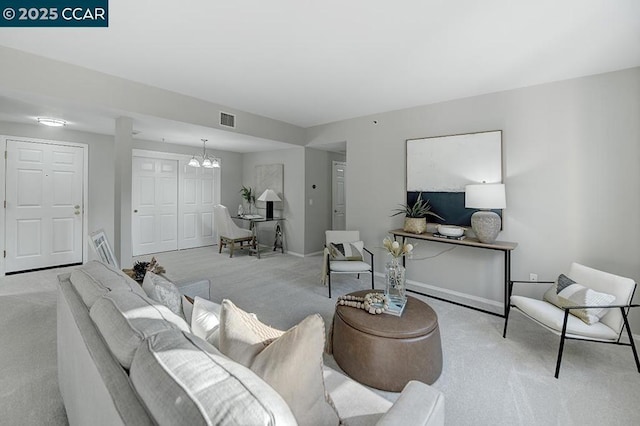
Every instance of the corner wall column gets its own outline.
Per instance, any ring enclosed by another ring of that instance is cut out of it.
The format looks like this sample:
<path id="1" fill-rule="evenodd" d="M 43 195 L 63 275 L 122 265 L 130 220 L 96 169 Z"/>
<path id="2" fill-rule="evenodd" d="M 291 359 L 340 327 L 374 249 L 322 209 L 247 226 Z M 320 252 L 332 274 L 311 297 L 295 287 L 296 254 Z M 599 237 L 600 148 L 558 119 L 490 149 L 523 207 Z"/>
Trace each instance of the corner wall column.
<path id="1" fill-rule="evenodd" d="M 115 133 L 115 160 L 114 223 L 114 245 L 115 255 L 119 260 L 120 268 L 129 268 L 132 264 L 132 232 L 131 213 L 132 209 L 131 200 L 132 178 L 132 151 L 133 147 L 132 140 L 133 120 L 128 117 L 118 117 L 116 120 Z"/>

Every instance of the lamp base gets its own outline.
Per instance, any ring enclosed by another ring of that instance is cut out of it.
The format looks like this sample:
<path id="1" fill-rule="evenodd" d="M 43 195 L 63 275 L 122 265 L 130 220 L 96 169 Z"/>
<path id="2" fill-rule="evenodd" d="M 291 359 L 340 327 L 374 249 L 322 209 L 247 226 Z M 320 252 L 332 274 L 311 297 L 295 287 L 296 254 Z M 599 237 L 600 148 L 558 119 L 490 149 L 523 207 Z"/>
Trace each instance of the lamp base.
<path id="1" fill-rule="evenodd" d="M 266 218 L 268 219 L 272 219 L 273 217 L 273 201 L 267 201 L 266 204 Z"/>
<path id="2" fill-rule="evenodd" d="M 501 229 L 501 219 L 499 215 L 492 211 L 482 210 L 474 213 L 471 217 L 471 223 L 472 229 L 479 241 L 483 243 L 490 244 L 494 243 Z"/>

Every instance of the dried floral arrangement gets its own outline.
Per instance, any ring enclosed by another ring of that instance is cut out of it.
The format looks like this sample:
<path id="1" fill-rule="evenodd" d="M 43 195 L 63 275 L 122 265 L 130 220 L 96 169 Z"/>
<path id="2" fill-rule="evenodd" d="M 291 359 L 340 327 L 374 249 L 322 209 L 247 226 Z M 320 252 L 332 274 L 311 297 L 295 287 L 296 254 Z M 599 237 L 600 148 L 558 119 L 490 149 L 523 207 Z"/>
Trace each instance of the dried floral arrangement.
<path id="1" fill-rule="evenodd" d="M 166 273 L 165 268 L 158 264 L 157 258 L 153 257 L 150 262 L 140 261 L 136 261 L 132 269 L 123 269 L 123 271 L 133 279 L 138 282 L 142 282 L 147 271 L 150 271 L 158 275 Z"/>

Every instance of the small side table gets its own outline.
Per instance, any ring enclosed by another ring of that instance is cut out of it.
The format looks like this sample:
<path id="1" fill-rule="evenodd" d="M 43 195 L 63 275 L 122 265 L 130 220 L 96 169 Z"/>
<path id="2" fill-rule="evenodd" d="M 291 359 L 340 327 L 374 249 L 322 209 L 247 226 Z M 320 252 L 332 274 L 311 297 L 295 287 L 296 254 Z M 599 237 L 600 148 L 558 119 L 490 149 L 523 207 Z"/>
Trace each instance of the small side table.
<path id="1" fill-rule="evenodd" d="M 275 230 L 273 251 L 279 249 L 284 255 L 284 234 L 282 222 L 286 219 L 281 217 L 267 218 L 261 217 L 257 218 L 237 216 L 232 218 L 250 222 L 249 227 L 252 231 L 255 238 L 256 249 L 250 248 L 250 253 L 255 253 L 258 259 L 260 258 L 260 253 L 259 234 L 258 230 L 259 224 L 270 222 L 276 222 L 275 226 Z"/>
<path id="2" fill-rule="evenodd" d="M 418 299 L 408 296 L 407 304 L 401 317 L 386 314 L 372 315 L 361 309 L 340 305 L 336 306 L 333 324 L 332 346 L 334 358 L 343 371 L 356 381 L 377 389 L 399 393 L 410 380 L 416 380 L 429 384 L 435 382 L 441 374 L 443 360 L 437 315 L 430 306 Z M 364 290 L 349 294 L 361 297 L 372 290 Z"/>

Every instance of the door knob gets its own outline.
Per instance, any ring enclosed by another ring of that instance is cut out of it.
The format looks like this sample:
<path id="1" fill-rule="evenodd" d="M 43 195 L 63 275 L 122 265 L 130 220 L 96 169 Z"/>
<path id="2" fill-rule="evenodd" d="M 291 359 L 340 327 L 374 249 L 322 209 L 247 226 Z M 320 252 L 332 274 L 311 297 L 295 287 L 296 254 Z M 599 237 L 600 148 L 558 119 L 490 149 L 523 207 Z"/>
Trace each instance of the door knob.
<path id="1" fill-rule="evenodd" d="M 75 205 L 74 208 L 76 209 L 80 209 L 80 206 L 79 205 Z"/>
<path id="2" fill-rule="evenodd" d="M 136 209 L 135 208 L 134 213 L 138 213 L 138 210 Z"/>
<path id="3" fill-rule="evenodd" d="M 79 209 L 78 211 L 77 209 L 74 213 L 75 215 L 79 215 L 80 213 Z"/>

